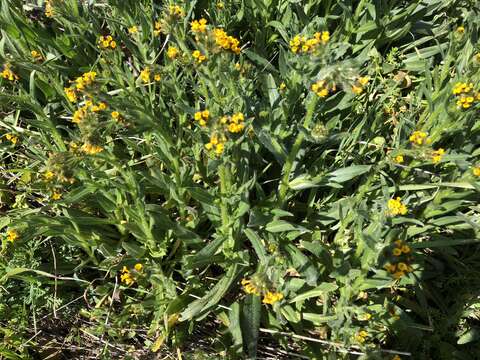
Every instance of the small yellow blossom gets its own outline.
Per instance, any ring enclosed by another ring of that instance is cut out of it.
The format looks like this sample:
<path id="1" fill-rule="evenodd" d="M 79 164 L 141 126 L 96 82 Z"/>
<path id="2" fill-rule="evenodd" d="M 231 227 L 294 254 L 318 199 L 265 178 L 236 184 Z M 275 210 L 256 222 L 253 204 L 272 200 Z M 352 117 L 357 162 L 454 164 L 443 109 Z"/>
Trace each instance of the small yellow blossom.
<path id="1" fill-rule="evenodd" d="M 150 80 L 150 69 L 147 67 L 141 71 L 140 74 L 140 78 L 141 78 L 143 83 L 148 83 Z"/>
<path id="2" fill-rule="evenodd" d="M 98 43 L 98 47 L 102 49 L 115 49 L 117 45 L 116 42 L 111 35 L 107 35 L 109 36 L 100 36 L 97 43 Z"/>
<path id="3" fill-rule="evenodd" d="M 154 25 L 155 30 L 154 31 L 154 36 L 159 36 L 161 33 L 161 22 L 157 21 L 156 21 Z"/>
<path id="4" fill-rule="evenodd" d="M 138 27 L 134 25 L 135 26 L 133 26 L 129 28 L 128 29 L 129 34 L 137 34 L 138 32 Z"/>
<path id="5" fill-rule="evenodd" d="M 367 337 L 368 337 L 368 333 L 364 330 L 360 330 L 355 337 L 356 341 L 360 343 L 364 343 Z"/>
<path id="6" fill-rule="evenodd" d="M 51 196 L 51 199 L 54 200 L 60 200 L 62 198 L 62 194 L 56 191 L 55 190 Z"/>
<path id="7" fill-rule="evenodd" d="M 111 117 L 116 120 L 120 117 L 120 115 L 118 111 L 114 111 L 112 112 L 111 113 Z"/>
<path id="8" fill-rule="evenodd" d="M 411 142 L 416 145 L 420 145 L 427 144 L 430 142 L 428 138 L 427 139 L 427 134 L 426 132 L 418 131 L 414 131 L 410 137 L 409 138 L 410 142 Z"/>
<path id="9" fill-rule="evenodd" d="M 154 76 L 154 80 L 157 81 L 157 82 L 161 80 L 161 75 L 159 74 L 155 74 Z"/>
<path id="10" fill-rule="evenodd" d="M 192 54 L 193 58 L 195 59 L 198 64 L 200 64 L 207 59 L 205 55 L 204 55 L 198 50 L 194 50 Z"/>
<path id="11" fill-rule="evenodd" d="M 186 16 L 184 11 L 180 6 L 176 5 L 170 5 L 169 8 L 169 12 L 170 16 L 176 17 L 178 18 Z"/>
<path id="12" fill-rule="evenodd" d="M 474 175 L 475 176 L 480 177 L 480 166 L 474 166 L 472 169 L 472 171 Z"/>
<path id="13" fill-rule="evenodd" d="M 77 102 L 77 96 L 75 91 L 76 90 L 70 87 L 68 88 L 64 88 L 64 91 L 69 101 L 73 103 Z"/>
<path id="14" fill-rule="evenodd" d="M 38 51 L 34 50 L 32 50 L 31 53 L 32 58 L 36 61 L 40 61 L 44 58 L 43 57 Z"/>
<path id="15" fill-rule="evenodd" d="M 5 79 L 9 80 L 10 81 L 15 81 L 19 80 L 19 78 L 11 69 L 9 64 L 6 64 L 5 63 L 4 68 L 0 75 Z"/>
<path id="16" fill-rule="evenodd" d="M 407 209 L 406 205 L 401 202 L 401 198 L 397 197 L 396 199 L 390 199 L 387 204 L 388 208 L 388 213 L 390 216 L 403 215 L 407 214 Z"/>
<path id="17" fill-rule="evenodd" d="M 132 285 L 135 281 L 129 269 L 125 266 L 124 265 L 121 271 L 121 275 L 120 278 L 122 282 L 126 284 L 128 286 Z"/>
<path id="18" fill-rule="evenodd" d="M 217 28 L 212 31 L 214 32 L 213 33 L 215 38 L 216 45 L 225 50 L 229 50 L 238 55 L 241 51 L 240 46 L 239 48 L 240 43 L 238 39 L 234 37 L 227 34 L 223 29 Z"/>
<path id="19" fill-rule="evenodd" d="M 398 164 L 402 164 L 404 161 L 404 156 L 402 155 L 398 155 L 394 157 L 394 162 Z"/>
<path id="20" fill-rule="evenodd" d="M 316 95 L 322 98 L 324 98 L 328 96 L 330 92 L 335 92 L 336 90 L 336 86 L 333 82 L 332 84 L 326 83 L 328 82 L 324 80 L 320 80 L 313 84 L 312 83 L 311 89 Z"/>
<path id="21" fill-rule="evenodd" d="M 463 34 L 465 32 L 465 28 L 463 26 L 459 26 L 458 28 L 457 26 L 456 32 L 459 34 Z"/>
<path id="22" fill-rule="evenodd" d="M 360 315 L 358 319 L 361 321 L 367 321 L 371 319 L 372 317 L 373 316 L 369 313 L 365 313 L 361 315 Z"/>
<path id="23" fill-rule="evenodd" d="M 46 0 L 45 5 L 45 16 L 49 18 L 52 18 L 54 16 L 54 12 L 52 2 L 52 0 Z"/>
<path id="24" fill-rule="evenodd" d="M 81 150 L 83 152 L 90 155 L 94 155 L 99 153 L 103 151 L 104 149 L 101 147 L 97 145 L 94 145 L 90 143 L 84 143 L 86 144 L 82 145 Z"/>
<path id="25" fill-rule="evenodd" d="M 167 56 L 168 58 L 173 60 L 174 59 L 178 56 L 179 52 L 179 51 L 176 47 L 170 46 L 167 51 Z"/>
<path id="26" fill-rule="evenodd" d="M 134 269 L 138 272 L 141 272 L 143 268 L 143 265 L 140 263 L 138 263 L 134 265 Z"/>
<path id="27" fill-rule="evenodd" d="M 207 20 L 203 18 L 199 19 L 201 20 L 195 20 L 191 22 L 191 31 L 195 34 L 201 33 L 205 33 L 206 32 Z"/>
<path id="28" fill-rule="evenodd" d="M 55 176 L 55 174 L 51 171 L 50 170 L 46 171 L 43 175 L 44 176 L 45 180 L 49 181 L 53 179 Z"/>
<path id="29" fill-rule="evenodd" d="M 285 82 L 282 82 L 279 86 L 279 90 L 282 91 L 286 89 L 286 85 Z"/>
<path id="30" fill-rule="evenodd" d="M 204 111 L 199 111 L 194 114 L 194 120 L 198 122 L 200 126 L 205 127 L 207 124 L 208 119 L 209 121 L 210 114 L 209 110 L 202 110 Z"/>
<path id="31" fill-rule="evenodd" d="M 267 291 L 264 295 L 264 297 L 262 301 L 265 304 L 270 304 L 272 305 L 277 302 L 282 300 L 284 296 L 283 295 L 283 294 L 279 292 L 275 292 Z"/>
<path id="32" fill-rule="evenodd" d="M 432 156 L 432 162 L 435 164 L 440 162 L 445 153 L 445 151 L 443 148 L 439 148 L 438 150 L 433 151 Z"/>
<path id="33" fill-rule="evenodd" d="M 254 283 L 251 279 L 244 279 L 246 278 L 242 279 L 241 284 L 242 285 L 245 292 L 245 293 L 259 296 L 260 294 L 260 289 Z"/>
<path id="34" fill-rule="evenodd" d="M 392 252 L 394 256 L 400 256 L 402 253 L 401 249 L 397 248 L 394 248 Z"/>
<path id="35" fill-rule="evenodd" d="M 18 137 L 12 134 L 8 134 L 10 133 L 6 134 L 5 133 L 5 138 L 9 141 L 14 145 L 16 145 L 18 141 Z"/>
<path id="36" fill-rule="evenodd" d="M 221 10 L 224 9 L 224 3 L 220 1 L 216 4 L 217 9 Z"/>
<path id="37" fill-rule="evenodd" d="M 7 232 L 7 240 L 11 242 L 13 242 L 19 238 L 19 235 L 17 231 L 13 229 L 9 229 Z"/>

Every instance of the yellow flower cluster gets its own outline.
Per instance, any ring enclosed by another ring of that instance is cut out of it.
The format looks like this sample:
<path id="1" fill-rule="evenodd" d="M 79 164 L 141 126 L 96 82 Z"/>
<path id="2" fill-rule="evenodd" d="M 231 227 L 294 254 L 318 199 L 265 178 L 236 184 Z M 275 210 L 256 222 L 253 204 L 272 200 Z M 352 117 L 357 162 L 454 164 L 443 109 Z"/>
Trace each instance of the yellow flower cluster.
<path id="1" fill-rule="evenodd" d="M 428 144 L 432 141 L 428 138 L 428 136 L 426 132 L 418 131 L 414 131 L 409 138 L 410 142 L 411 142 L 415 145 L 421 145 Z"/>
<path id="2" fill-rule="evenodd" d="M 3 71 L 1 72 L 1 76 L 5 79 L 9 80 L 10 81 L 14 81 L 19 80 L 19 78 L 11 69 L 9 64 L 5 64 L 4 67 Z"/>
<path id="3" fill-rule="evenodd" d="M 13 144 L 16 145 L 18 141 L 18 137 L 12 134 L 8 133 L 9 134 L 5 134 L 5 138 Z"/>
<path id="4" fill-rule="evenodd" d="M 270 304 L 272 305 L 277 302 L 282 300 L 284 296 L 283 295 L 282 293 L 278 292 L 273 292 L 267 291 L 264 295 L 262 302 L 266 304 Z"/>
<path id="5" fill-rule="evenodd" d="M 335 83 L 329 83 L 325 80 L 318 80 L 316 83 L 312 84 L 311 89 L 316 95 L 322 98 L 328 97 L 327 96 L 331 93 L 332 93 L 336 91 L 336 87 Z"/>
<path id="6" fill-rule="evenodd" d="M 368 84 L 369 80 L 369 77 L 358 77 L 352 86 L 352 90 L 354 94 L 359 95 L 363 93 L 364 87 Z"/>
<path id="7" fill-rule="evenodd" d="M 390 216 L 403 215 L 407 214 L 407 209 L 406 205 L 401 202 L 401 198 L 397 197 L 396 199 L 391 199 L 389 200 L 387 205 L 388 209 L 388 215 Z"/>
<path id="8" fill-rule="evenodd" d="M 98 42 L 98 47 L 102 49 L 115 49 L 117 45 L 116 41 L 115 41 L 111 35 L 107 35 L 109 36 L 100 36 Z"/>
<path id="9" fill-rule="evenodd" d="M 154 36 L 159 36 L 161 33 L 161 29 L 162 27 L 161 22 L 157 21 L 156 21 L 154 25 Z"/>
<path id="10" fill-rule="evenodd" d="M 51 181 L 55 176 L 54 172 L 53 172 L 49 170 L 47 171 L 46 171 L 43 175 L 46 181 Z"/>
<path id="11" fill-rule="evenodd" d="M 124 283 L 128 286 L 132 285 L 135 281 L 135 277 L 133 276 L 131 271 L 125 266 L 122 267 L 120 279 Z M 143 266 L 141 263 L 138 263 L 134 265 L 134 270 L 138 273 L 142 272 Z"/>
<path id="12" fill-rule="evenodd" d="M 231 116 L 225 116 L 220 119 L 220 123 L 223 124 L 228 124 L 228 131 L 232 133 L 237 133 L 241 132 L 244 128 L 245 127 L 244 122 L 244 117 L 243 113 L 237 113 Z"/>
<path id="13" fill-rule="evenodd" d="M 179 52 L 179 51 L 176 47 L 170 46 L 167 51 L 167 56 L 168 58 L 173 60 L 174 59 L 178 56 Z"/>
<path id="14" fill-rule="evenodd" d="M 406 256 L 411 253 L 411 249 L 406 243 L 401 240 L 396 240 L 394 243 L 394 248 L 391 253 L 396 257 L 395 264 L 387 263 L 384 267 L 388 272 L 392 274 L 394 278 L 398 279 L 405 275 L 405 274 L 413 271 L 412 267 L 408 264 L 411 260 L 411 256 Z M 401 262 L 397 259 L 402 256 L 404 257 Z"/>
<path id="15" fill-rule="evenodd" d="M 138 27 L 135 25 L 129 28 L 128 29 L 128 33 L 134 35 L 132 34 L 137 34 L 138 32 Z"/>
<path id="16" fill-rule="evenodd" d="M 466 109 L 470 108 L 473 105 L 474 101 L 480 101 L 480 92 L 475 92 L 473 83 L 469 83 L 457 82 L 454 86 L 453 91 L 452 89 L 453 94 L 457 97 L 456 105 L 461 108 Z"/>
<path id="17" fill-rule="evenodd" d="M 213 32 L 217 46 L 218 46 L 225 50 L 230 50 L 234 53 L 238 55 L 242 49 L 238 48 L 240 43 L 238 39 L 232 36 L 230 36 L 222 29 L 216 28 Z"/>
<path id="18" fill-rule="evenodd" d="M 86 142 L 88 143 L 83 144 L 81 148 L 81 151 L 89 155 L 94 155 L 99 153 L 103 151 L 104 150 L 101 146 L 90 144 L 92 143 Z"/>
<path id="19" fill-rule="evenodd" d="M 330 38 L 330 35 L 328 31 L 321 32 L 316 32 L 313 38 L 307 38 L 306 36 L 296 35 L 290 42 L 290 47 L 292 52 L 296 54 L 299 53 L 303 53 L 303 54 L 315 52 L 320 44 L 324 45 L 327 44 Z"/>
<path id="20" fill-rule="evenodd" d="M 393 243 L 395 244 L 395 248 L 393 249 L 392 254 L 395 256 L 400 256 L 403 254 L 408 254 L 411 252 L 411 248 L 401 240 L 397 240 Z"/>
<path id="21" fill-rule="evenodd" d="M 69 101 L 73 103 L 77 102 L 77 91 L 82 91 L 86 89 L 86 88 L 94 83 L 97 74 L 93 71 L 92 71 L 85 73 L 81 76 L 76 78 L 74 81 L 75 86 L 66 87 L 65 86 L 64 91 Z"/>
<path id="22" fill-rule="evenodd" d="M 169 13 L 171 16 L 180 18 L 185 16 L 185 12 L 184 11 L 180 6 L 176 5 L 170 5 L 169 8 Z"/>
<path id="23" fill-rule="evenodd" d="M 207 27 L 207 20 L 203 18 L 199 19 L 201 20 L 195 20 L 191 22 L 191 30 L 194 34 L 205 33 L 206 33 Z"/>
<path id="24" fill-rule="evenodd" d="M 17 231 L 13 229 L 9 229 L 7 232 L 7 240 L 11 242 L 13 242 L 19 238 L 19 235 Z"/>
<path id="25" fill-rule="evenodd" d="M 209 110 L 205 110 L 203 111 L 199 111 L 194 114 L 194 120 L 199 122 L 199 124 L 200 126 L 205 127 L 210 116 L 210 114 Z"/>
<path id="26" fill-rule="evenodd" d="M 257 285 L 253 279 L 247 279 L 243 278 L 241 284 L 245 293 L 254 295 L 259 296 L 263 293 L 263 298 L 262 302 L 265 304 L 269 304 L 272 305 L 277 302 L 282 300 L 284 297 L 282 293 L 278 292 L 273 292 L 269 290 L 263 291 L 264 286 Z"/>
<path id="27" fill-rule="evenodd" d="M 437 149 L 439 150 L 434 150 L 432 153 L 432 161 L 434 164 L 439 163 L 442 159 L 445 153 L 445 150 L 442 148 Z"/>
<path id="28" fill-rule="evenodd" d="M 364 330 L 360 330 L 355 336 L 355 340 L 359 343 L 364 343 L 369 334 Z"/>
<path id="29" fill-rule="evenodd" d="M 78 124 L 88 115 L 89 111 L 96 113 L 96 112 L 103 111 L 107 109 L 107 105 L 105 103 L 101 102 L 96 105 L 90 100 L 85 101 L 85 105 L 76 110 L 73 116 L 72 121 L 73 123 L 77 123 Z"/>
<path id="30" fill-rule="evenodd" d="M 200 52 L 199 50 L 194 50 L 196 51 L 193 51 L 192 55 L 195 60 L 198 64 L 200 64 L 207 59 L 205 55 Z"/>
<path id="31" fill-rule="evenodd" d="M 49 18 L 52 18 L 54 15 L 53 7 L 52 2 L 52 0 L 46 0 L 45 5 L 45 16 Z"/>
<path id="32" fill-rule="evenodd" d="M 216 155 L 220 155 L 223 153 L 225 145 L 226 139 L 223 135 L 219 136 L 218 134 L 214 133 L 210 138 L 210 139 L 209 143 L 205 144 L 205 148 L 210 151 L 210 150 L 214 150 Z"/>

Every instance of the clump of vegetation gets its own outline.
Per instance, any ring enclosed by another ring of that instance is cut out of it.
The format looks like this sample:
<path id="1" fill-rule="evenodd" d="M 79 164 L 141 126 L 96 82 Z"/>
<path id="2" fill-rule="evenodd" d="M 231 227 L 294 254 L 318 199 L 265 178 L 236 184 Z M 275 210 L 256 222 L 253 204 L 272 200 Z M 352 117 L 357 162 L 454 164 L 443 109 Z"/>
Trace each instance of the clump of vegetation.
<path id="1" fill-rule="evenodd" d="M 63 0 L 30 1 L 2 0 L 0 16 L 0 152 L 1 156 L 0 357 L 7 359 L 47 358 L 58 352 L 69 358 L 153 358 L 154 353 L 170 352 L 181 358 L 220 358 L 405 359 L 471 359 L 480 357 L 479 247 L 480 112 L 480 5 L 472 0 L 365 1 L 285 0 L 178 1 L 120 0 L 91 1 Z"/>

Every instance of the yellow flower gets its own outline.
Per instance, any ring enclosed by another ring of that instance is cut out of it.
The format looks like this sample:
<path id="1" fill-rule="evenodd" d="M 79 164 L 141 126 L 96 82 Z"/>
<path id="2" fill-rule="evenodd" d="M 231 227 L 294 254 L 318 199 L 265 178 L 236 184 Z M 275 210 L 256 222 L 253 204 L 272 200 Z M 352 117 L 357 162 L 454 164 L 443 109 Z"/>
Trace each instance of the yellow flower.
<path id="1" fill-rule="evenodd" d="M 391 216 L 401 215 L 405 215 L 408 211 L 406 205 L 401 202 L 401 198 L 397 197 L 396 199 L 390 199 L 387 204 L 388 208 L 388 214 Z"/>
<path id="2" fill-rule="evenodd" d="M 393 273 L 394 273 L 396 269 L 396 265 L 394 264 L 386 264 L 384 267 L 388 272 Z"/>
<path id="3" fill-rule="evenodd" d="M 223 29 L 217 28 L 212 31 L 215 37 L 215 39 L 216 45 L 225 50 L 229 50 L 235 53 L 235 54 L 239 54 L 241 50 L 239 47 L 240 42 L 239 41 L 239 40 L 232 36 L 229 36 Z"/>
<path id="4" fill-rule="evenodd" d="M 413 144 L 418 145 L 422 145 L 430 142 L 428 138 L 427 137 L 427 133 L 420 131 L 414 131 L 410 137 L 409 138 L 409 139 Z"/>
<path id="5" fill-rule="evenodd" d="M 399 355 L 395 355 L 391 360 L 401 360 L 400 356 Z"/>
<path id="6" fill-rule="evenodd" d="M 141 71 L 140 74 L 140 78 L 142 79 L 143 83 L 148 83 L 150 80 L 150 69 L 147 67 Z"/>
<path id="7" fill-rule="evenodd" d="M 101 147 L 97 145 L 94 145 L 88 142 L 83 145 L 82 144 L 81 151 L 89 155 L 94 155 L 103 151 L 104 149 Z"/>
<path id="8" fill-rule="evenodd" d="M 265 304 L 271 304 L 271 305 L 277 302 L 282 300 L 284 296 L 283 295 L 282 293 L 278 292 L 273 292 L 267 291 L 264 296 L 263 300 L 261 301 Z"/>
<path id="9" fill-rule="evenodd" d="M 13 229 L 9 229 L 7 232 L 7 240 L 11 242 L 13 242 L 19 238 L 19 235 L 17 231 Z"/>
<path id="10" fill-rule="evenodd" d="M 196 62 L 200 64 L 201 63 L 206 60 L 206 56 L 202 54 L 199 50 L 194 50 L 192 54 L 193 58 L 197 61 Z"/>
<path id="11" fill-rule="evenodd" d="M 159 36 L 161 33 L 161 22 L 157 21 L 156 21 L 154 25 L 155 30 L 154 31 L 154 36 Z"/>
<path id="12" fill-rule="evenodd" d="M 245 293 L 249 294 L 253 294 L 259 296 L 260 294 L 260 289 L 253 283 L 251 279 L 245 279 L 245 278 L 241 280 L 241 285 L 242 285 L 245 292 Z"/>
<path id="13" fill-rule="evenodd" d="M 45 172 L 44 175 L 45 180 L 49 181 L 53 179 L 55 176 L 55 174 L 51 171 L 49 170 Z"/>
<path id="14" fill-rule="evenodd" d="M 432 156 L 432 162 L 435 164 L 440 162 L 445 153 L 445 150 L 443 148 L 439 148 L 438 150 L 433 151 Z"/>
<path id="15" fill-rule="evenodd" d="M 224 144 L 222 143 L 218 144 L 217 143 L 215 150 L 216 155 L 221 155 L 223 153 L 224 149 Z"/>
<path id="16" fill-rule="evenodd" d="M 10 65 L 5 63 L 3 71 L 1 72 L 1 76 L 5 79 L 9 80 L 10 81 L 15 81 L 19 80 L 19 77 L 10 69 Z"/>
<path id="17" fill-rule="evenodd" d="M 218 1 L 216 5 L 217 9 L 221 10 L 224 9 L 224 3 L 220 1 L 219 3 Z"/>
<path id="18" fill-rule="evenodd" d="M 34 50 L 32 50 L 31 53 L 32 58 L 36 61 L 39 61 L 43 59 L 43 57 L 38 51 Z"/>
<path id="19" fill-rule="evenodd" d="M 112 48 L 110 49 L 115 49 L 117 45 L 115 39 L 114 41 L 111 35 L 107 35 L 109 36 L 100 36 L 98 40 L 98 47 L 102 49 L 107 49 Z"/>
<path id="20" fill-rule="evenodd" d="M 399 163 L 397 164 L 402 164 L 404 161 L 404 156 L 402 155 L 398 155 L 394 157 L 394 162 Z"/>
<path id="21" fill-rule="evenodd" d="M 463 34 L 465 32 L 465 28 L 463 26 L 459 26 L 458 28 L 457 26 L 456 32 L 459 34 Z"/>
<path id="22" fill-rule="evenodd" d="M 116 120 L 120 117 L 120 115 L 118 111 L 114 111 L 111 113 L 111 117 Z"/>
<path id="23" fill-rule="evenodd" d="M 400 256 L 402 253 L 401 249 L 397 248 L 393 249 L 393 252 L 392 252 L 394 256 Z"/>
<path id="24" fill-rule="evenodd" d="M 12 134 L 5 134 L 5 138 L 9 141 L 14 145 L 16 145 L 18 141 L 18 137 Z"/>
<path id="25" fill-rule="evenodd" d="M 366 313 L 362 314 L 360 317 L 359 315 L 359 320 L 362 321 L 367 321 L 371 319 L 372 315 L 369 313 Z"/>
<path id="26" fill-rule="evenodd" d="M 203 110 L 205 111 L 199 111 L 194 114 L 194 120 L 199 122 L 199 125 L 203 127 L 207 125 L 207 122 L 209 118 L 210 114 L 208 110 Z"/>
<path id="27" fill-rule="evenodd" d="M 181 17 L 185 16 L 184 10 L 179 6 L 177 5 L 170 5 L 169 8 L 169 12 L 171 16 L 176 17 Z"/>
<path id="28" fill-rule="evenodd" d="M 476 166 L 472 168 L 472 171 L 475 176 L 480 177 L 480 166 Z"/>
<path id="29" fill-rule="evenodd" d="M 154 76 L 154 80 L 157 81 L 157 82 L 161 80 L 161 75 L 159 74 L 155 74 Z"/>
<path id="30" fill-rule="evenodd" d="M 75 91 L 76 90 L 70 87 L 68 88 L 64 88 L 64 91 L 67 97 L 70 102 L 75 103 L 77 100 L 77 96 Z"/>
<path id="31" fill-rule="evenodd" d="M 411 248 L 407 245 L 403 245 L 401 248 L 401 251 L 406 254 L 410 253 L 411 252 Z"/>
<path id="32" fill-rule="evenodd" d="M 364 343 L 367 337 L 368 337 L 368 333 L 366 331 L 362 330 L 360 331 L 359 331 L 355 337 L 356 341 L 360 343 Z"/>
<path id="33" fill-rule="evenodd" d="M 141 272 L 143 268 L 143 265 L 140 263 L 138 263 L 134 265 L 134 269 L 138 272 Z"/>
<path id="34" fill-rule="evenodd" d="M 178 55 L 179 51 L 176 47 L 170 46 L 167 51 L 167 57 L 170 59 L 175 59 Z"/>
<path id="35" fill-rule="evenodd" d="M 132 285 L 135 281 L 129 270 L 126 266 L 123 266 L 122 270 L 121 271 L 121 275 L 120 277 L 122 282 L 123 282 L 128 286 Z"/>
<path id="36" fill-rule="evenodd" d="M 199 33 L 204 33 L 206 32 L 207 20 L 203 18 L 199 19 L 201 20 L 195 20 L 191 22 L 191 31 L 196 34 Z"/>
<path id="37" fill-rule="evenodd" d="M 53 1 L 51 0 L 46 0 L 45 5 L 45 16 L 49 18 L 52 18 L 54 15 L 53 7 L 51 2 Z"/>
<path id="38" fill-rule="evenodd" d="M 60 200 L 62 198 L 62 194 L 56 191 L 55 190 L 51 196 L 51 199 L 54 200 Z"/>
<path id="39" fill-rule="evenodd" d="M 135 26 L 131 26 L 133 27 L 128 28 L 128 32 L 131 34 L 136 34 L 138 33 L 138 29 L 137 26 L 133 25 Z"/>
<path id="40" fill-rule="evenodd" d="M 286 85 L 285 82 L 282 82 L 279 86 L 279 90 L 282 91 L 286 89 Z"/>

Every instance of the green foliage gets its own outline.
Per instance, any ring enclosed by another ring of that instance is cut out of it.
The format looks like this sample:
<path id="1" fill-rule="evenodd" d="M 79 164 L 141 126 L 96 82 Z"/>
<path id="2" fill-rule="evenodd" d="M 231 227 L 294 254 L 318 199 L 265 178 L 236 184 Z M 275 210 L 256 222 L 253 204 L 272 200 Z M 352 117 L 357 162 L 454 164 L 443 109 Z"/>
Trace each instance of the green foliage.
<path id="1" fill-rule="evenodd" d="M 45 355 L 49 344 L 64 345 L 73 359 L 87 354 L 84 345 L 96 344 L 95 354 L 104 358 L 137 358 L 157 352 L 174 352 L 191 359 L 255 358 L 276 352 L 279 359 L 297 355 L 316 359 L 359 358 L 366 359 L 471 359 L 480 357 L 479 244 L 480 136 L 477 119 L 480 111 L 480 7 L 474 0 L 357 1 L 306 0 L 156 1 L 1 0 L 0 79 L 0 195 L 2 244 L 0 258 L 0 358 L 27 359 Z M 209 24 L 191 24 L 204 17 Z"/>

